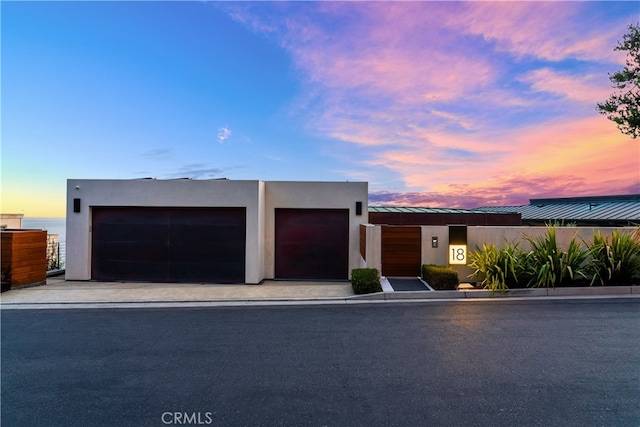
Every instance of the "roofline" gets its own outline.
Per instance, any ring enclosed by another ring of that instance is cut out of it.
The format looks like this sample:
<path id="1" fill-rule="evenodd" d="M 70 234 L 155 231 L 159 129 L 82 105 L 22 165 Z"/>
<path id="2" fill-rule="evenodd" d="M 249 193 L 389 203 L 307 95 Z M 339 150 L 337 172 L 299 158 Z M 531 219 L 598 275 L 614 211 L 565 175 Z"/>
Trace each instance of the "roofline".
<path id="1" fill-rule="evenodd" d="M 596 196 L 573 197 L 557 198 L 544 198 L 530 199 L 530 204 L 533 205 L 559 204 L 580 203 L 600 203 L 623 202 L 640 202 L 640 194 L 630 194 L 628 195 L 618 195 Z"/>

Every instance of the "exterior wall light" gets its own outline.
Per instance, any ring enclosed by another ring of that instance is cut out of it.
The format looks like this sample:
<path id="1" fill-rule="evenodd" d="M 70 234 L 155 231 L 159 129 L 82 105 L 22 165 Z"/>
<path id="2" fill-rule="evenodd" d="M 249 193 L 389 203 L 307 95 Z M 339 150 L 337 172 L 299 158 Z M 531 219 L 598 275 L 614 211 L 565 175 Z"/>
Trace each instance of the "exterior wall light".
<path id="1" fill-rule="evenodd" d="M 357 201 L 356 203 L 355 210 L 355 214 L 358 216 L 362 215 L 362 203 L 361 201 Z"/>

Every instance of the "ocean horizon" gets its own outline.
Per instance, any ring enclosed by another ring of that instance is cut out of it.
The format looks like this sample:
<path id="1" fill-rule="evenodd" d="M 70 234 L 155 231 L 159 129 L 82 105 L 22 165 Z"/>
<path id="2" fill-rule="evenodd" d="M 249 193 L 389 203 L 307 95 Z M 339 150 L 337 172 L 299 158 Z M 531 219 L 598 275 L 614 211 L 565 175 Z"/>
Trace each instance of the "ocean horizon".
<path id="1" fill-rule="evenodd" d="M 38 229 L 47 230 L 48 234 L 54 234 L 58 235 L 59 242 L 62 243 L 66 242 L 66 218 L 54 217 L 23 217 L 22 226 L 23 229 Z"/>

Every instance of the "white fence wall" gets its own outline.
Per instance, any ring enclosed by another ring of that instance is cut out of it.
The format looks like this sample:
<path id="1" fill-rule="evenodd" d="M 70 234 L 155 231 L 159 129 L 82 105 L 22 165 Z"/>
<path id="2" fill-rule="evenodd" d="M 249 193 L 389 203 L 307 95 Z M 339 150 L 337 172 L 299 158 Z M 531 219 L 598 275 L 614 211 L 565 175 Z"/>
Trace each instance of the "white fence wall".
<path id="1" fill-rule="evenodd" d="M 546 227 L 522 226 L 468 226 L 467 231 L 467 249 L 469 253 L 485 244 L 492 244 L 499 248 L 504 247 L 506 242 L 517 243 L 522 250 L 529 250 L 530 246 L 524 236 L 538 237 L 546 233 Z M 422 249 L 421 256 L 422 264 L 448 265 L 449 226 L 422 226 Z M 632 232 L 639 230 L 634 227 L 556 227 L 556 237 L 559 248 L 566 249 L 574 236 L 586 245 L 591 244 L 594 234 L 599 231 L 609 239 L 614 230 Z M 377 268 L 381 271 L 381 226 L 367 224 L 366 259 L 363 266 L 371 268 Z M 469 267 L 462 265 L 452 265 L 451 267 L 458 272 L 461 281 L 467 280 L 472 271 Z M 436 248 L 432 247 L 432 240 L 435 236 L 439 240 Z"/>

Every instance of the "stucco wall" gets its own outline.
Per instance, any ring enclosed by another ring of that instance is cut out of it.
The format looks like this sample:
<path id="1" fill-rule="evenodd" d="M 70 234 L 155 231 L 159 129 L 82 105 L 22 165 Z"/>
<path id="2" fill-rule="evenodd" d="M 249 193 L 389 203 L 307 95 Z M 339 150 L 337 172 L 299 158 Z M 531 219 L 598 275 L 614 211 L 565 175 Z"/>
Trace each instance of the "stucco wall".
<path id="1" fill-rule="evenodd" d="M 482 243 L 493 244 L 497 247 L 503 247 L 506 241 L 513 243 L 519 242 L 519 247 L 525 250 L 529 250 L 530 246 L 523 236 L 539 237 L 546 233 L 546 227 L 537 227 L 533 226 L 515 227 L 479 226 L 467 227 L 467 244 L 470 251 L 475 249 L 475 247 L 482 247 Z M 556 237 L 558 246 L 563 249 L 566 249 L 570 241 L 574 236 L 578 236 L 578 241 L 591 243 L 594 235 L 597 231 L 601 232 L 603 236 L 609 237 L 614 230 L 622 230 L 635 231 L 635 227 L 556 227 Z"/>
<path id="2" fill-rule="evenodd" d="M 267 181 L 265 185 L 265 239 L 264 243 L 265 253 L 264 264 L 266 278 L 274 278 L 275 272 L 275 209 L 282 208 L 317 209 L 349 209 L 349 274 L 352 269 L 360 267 L 359 238 L 359 225 L 368 222 L 368 182 L 309 182 Z M 362 215 L 358 216 L 354 213 L 357 201 L 362 202 Z"/>
<path id="3" fill-rule="evenodd" d="M 448 261 L 449 230 L 448 226 L 421 226 L 422 240 L 422 264 L 427 264 L 446 265 Z M 433 249 L 432 245 L 432 237 L 438 237 L 438 247 Z"/>
<path id="4" fill-rule="evenodd" d="M 381 251 L 381 227 L 370 224 L 365 224 L 366 242 L 366 247 L 365 252 L 367 260 L 361 259 L 361 267 L 371 268 L 375 268 L 382 272 Z"/>

